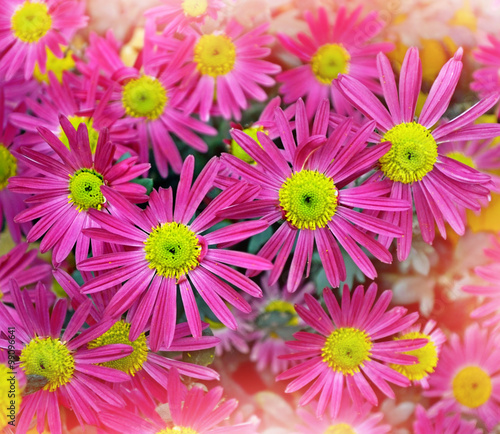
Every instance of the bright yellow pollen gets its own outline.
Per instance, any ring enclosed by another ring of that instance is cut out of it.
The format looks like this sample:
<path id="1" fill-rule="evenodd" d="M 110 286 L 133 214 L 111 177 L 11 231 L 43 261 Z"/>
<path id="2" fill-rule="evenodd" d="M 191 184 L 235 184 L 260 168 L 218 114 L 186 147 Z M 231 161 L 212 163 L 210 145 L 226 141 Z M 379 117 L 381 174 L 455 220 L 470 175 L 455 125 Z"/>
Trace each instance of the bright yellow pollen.
<path id="1" fill-rule="evenodd" d="M 255 162 L 249 154 L 233 139 L 230 145 L 230 153 L 234 156 L 250 164 L 255 164 Z M 257 126 L 255 127 L 250 127 L 242 130 L 242 131 L 254 140 L 262 147 L 259 141 L 257 136 L 257 132 L 262 132 L 268 135 L 268 131 L 261 126 Z"/>
<path id="2" fill-rule="evenodd" d="M 68 196 L 69 202 L 74 204 L 79 211 L 86 210 L 92 208 L 100 210 L 105 200 L 100 188 L 104 183 L 102 175 L 92 169 L 83 168 L 76 172 L 70 177 L 69 184 L 70 195 Z"/>
<path id="3" fill-rule="evenodd" d="M 46 35 L 51 28 L 52 24 L 52 19 L 48 11 L 46 3 L 34 2 L 27 0 L 16 10 L 11 19 L 11 28 L 15 37 L 26 43 L 32 43 L 36 42 Z"/>
<path id="4" fill-rule="evenodd" d="M 332 179 L 317 171 L 309 170 L 302 170 L 302 171 L 294 173 L 284 182 L 279 191 L 279 197 L 280 205 L 283 210 L 286 220 L 299 229 L 309 229 L 313 230 L 325 227 L 335 214 L 337 203 L 338 192 Z"/>
<path id="5" fill-rule="evenodd" d="M 122 103 L 127 115 L 134 117 L 145 117 L 150 120 L 154 120 L 160 117 L 163 113 L 168 100 L 167 91 L 158 79 L 148 76 L 143 76 L 137 79 L 133 79 L 127 82 L 123 89 Z"/>
<path id="6" fill-rule="evenodd" d="M 186 226 L 176 222 L 162 224 L 154 228 L 145 242 L 146 259 L 149 263 L 149 268 L 156 270 L 157 273 L 167 278 L 172 277 L 179 278 L 187 273 L 199 265 L 198 259 L 201 252 L 201 247 L 198 239 L 195 234 Z"/>
<path id="7" fill-rule="evenodd" d="M 325 44 L 318 49 L 311 60 L 311 68 L 316 78 L 320 83 L 330 85 L 333 80 L 337 78 L 339 74 L 345 74 L 349 72 L 350 61 L 351 57 L 348 51 L 341 44 Z"/>
<path id="8" fill-rule="evenodd" d="M 264 309 L 264 312 L 276 312 L 287 313 L 291 315 L 289 322 L 285 325 L 294 326 L 299 325 L 299 319 L 294 307 L 291 303 L 283 300 L 273 300 L 268 303 Z"/>
<path id="9" fill-rule="evenodd" d="M 224 35 L 203 35 L 194 47 L 194 61 L 196 62 L 198 71 L 202 74 L 214 77 L 227 74 L 233 69 L 236 57 L 236 47 L 230 38 Z"/>
<path id="10" fill-rule="evenodd" d="M 54 391 L 59 387 L 67 383 L 71 380 L 74 371 L 75 363 L 73 355 L 67 347 L 58 339 L 54 339 L 50 337 L 45 338 L 35 337 L 28 343 L 22 351 L 20 357 L 21 366 L 27 375 L 39 375 L 48 379 L 48 383 L 44 386 L 44 390 Z"/>
<path id="11" fill-rule="evenodd" d="M 87 126 L 90 148 L 92 153 L 95 154 L 99 133 L 93 127 L 93 119 L 88 117 L 70 116 L 68 119 L 74 128 L 77 129 L 80 124 L 83 123 Z M 67 136 L 61 127 L 59 127 L 59 138 L 66 147 L 70 149 L 69 141 Z"/>
<path id="12" fill-rule="evenodd" d="M 423 126 L 415 122 L 398 124 L 385 133 L 382 141 L 388 141 L 392 143 L 390 150 L 379 160 L 382 172 L 391 180 L 397 182 L 401 182 L 406 184 L 421 180 L 426 174 L 432 170 L 437 159 L 437 145 L 430 131 Z"/>
<path id="13" fill-rule="evenodd" d="M 157 432 L 156 434 L 198 434 L 198 432 L 192 428 L 188 427 L 185 427 L 175 426 L 171 428 L 166 428 L 162 430 Z"/>
<path id="14" fill-rule="evenodd" d="M 323 434 L 357 434 L 355 430 L 352 427 L 352 426 L 346 423 L 337 423 L 339 424 L 332 425 L 327 428 L 324 432 Z"/>
<path id="15" fill-rule="evenodd" d="M 142 369 L 144 363 L 147 359 L 148 350 L 145 333 L 140 334 L 136 340 L 130 342 L 129 333 L 131 325 L 123 321 L 118 321 L 106 332 L 102 335 L 88 344 L 88 348 L 96 348 L 111 344 L 125 344 L 133 347 L 133 352 L 129 355 L 120 359 L 101 363 L 99 365 L 117 369 L 133 376 Z"/>
<path id="16" fill-rule="evenodd" d="M 11 371 L 8 366 L 0 363 L 0 407 L 2 410 L 0 413 L 0 431 L 2 431 L 12 419 L 6 415 L 16 415 L 19 410 L 21 402 L 21 396 L 17 379 L 15 375 L 10 373 Z M 9 408 L 13 405 L 13 414 Z M 14 404 L 10 404 L 12 400 Z"/>
<path id="17" fill-rule="evenodd" d="M 33 75 L 40 83 L 42 82 L 49 83 L 48 72 L 52 71 L 60 83 L 62 80 L 63 72 L 72 70 L 75 66 L 75 62 L 73 58 L 73 53 L 71 50 L 67 50 L 63 58 L 57 58 L 47 46 L 46 51 L 47 55 L 46 66 L 46 73 L 42 73 L 38 64 L 36 62 Z"/>
<path id="18" fill-rule="evenodd" d="M 323 362 L 327 363 L 334 371 L 339 371 L 346 375 L 354 375 L 354 373 L 359 372 L 365 361 L 369 361 L 370 352 L 372 345 L 369 335 L 364 331 L 355 328 L 347 327 L 334 330 L 326 340 L 325 345 L 322 351 Z"/>
<path id="19" fill-rule="evenodd" d="M 473 160 L 469 157 L 460 152 L 451 152 L 446 155 L 446 156 L 462 163 L 470 167 L 475 169 L 477 167 L 476 166 Z"/>
<path id="20" fill-rule="evenodd" d="M 486 403 L 489 399 L 492 393 L 492 385 L 491 378 L 487 372 L 477 366 L 467 366 L 459 371 L 453 378 L 452 385 L 453 394 L 456 400 L 461 404 L 470 408 L 476 408 Z"/>
<path id="21" fill-rule="evenodd" d="M 185 15 L 194 18 L 198 17 L 202 15 L 207 11 L 208 5 L 207 0 L 184 0 L 182 3 L 182 7 Z"/>
<path id="22" fill-rule="evenodd" d="M 7 187 L 9 178 L 16 175 L 17 167 L 17 160 L 5 146 L 0 143 L 0 191 Z"/>
<path id="23" fill-rule="evenodd" d="M 419 332 L 411 332 L 395 338 L 395 340 L 408 339 L 419 339 L 423 338 L 428 339 L 428 343 L 424 347 L 406 352 L 402 353 L 404 354 L 414 356 L 418 358 L 418 363 L 411 365 L 405 365 L 391 364 L 392 368 L 401 373 L 411 380 L 420 380 L 426 377 L 431 373 L 432 373 L 437 365 L 438 359 L 437 348 L 430 336 Z"/>

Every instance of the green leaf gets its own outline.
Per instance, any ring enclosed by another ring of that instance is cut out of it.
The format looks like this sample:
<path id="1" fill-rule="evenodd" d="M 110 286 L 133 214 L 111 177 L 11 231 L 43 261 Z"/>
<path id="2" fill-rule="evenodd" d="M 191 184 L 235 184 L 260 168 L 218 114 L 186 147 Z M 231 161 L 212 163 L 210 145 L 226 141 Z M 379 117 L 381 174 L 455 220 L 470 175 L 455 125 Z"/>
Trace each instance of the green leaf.
<path id="1" fill-rule="evenodd" d="M 146 188 L 148 196 L 150 194 L 153 188 L 153 179 L 149 178 L 135 178 L 137 179 L 133 179 L 131 182 L 144 186 Z"/>

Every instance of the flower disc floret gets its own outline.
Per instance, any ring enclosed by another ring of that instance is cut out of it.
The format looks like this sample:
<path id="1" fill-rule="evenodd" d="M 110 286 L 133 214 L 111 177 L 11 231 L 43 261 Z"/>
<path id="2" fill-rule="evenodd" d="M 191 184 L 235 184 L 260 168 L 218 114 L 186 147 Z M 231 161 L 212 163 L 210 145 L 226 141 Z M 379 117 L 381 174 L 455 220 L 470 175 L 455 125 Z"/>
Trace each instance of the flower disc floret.
<path id="1" fill-rule="evenodd" d="M 145 333 L 140 334 L 136 340 L 132 341 L 129 339 L 129 335 L 131 324 L 124 321 L 118 321 L 106 332 L 102 335 L 88 344 L 88 348 L 98 348 L 105 345 L 116 344 L 124 344 L 132 346 L 133 352 L 127 356 L 117 360 L 100 363 L 101 366 L 117 369 L 130 375 L 134 376 L 136 372 L 140 371 L 147 359 L 148 350 Z"/>
<path id="2" fill-rule="evenodd" d="M 204 14 L 207 10 L 208 6 L 208 0 L 184 0 L 181 5 L 185 15 L 189 17 L 195 18 L 200 16 Z"/>
<path id="3" fill-rule="evenodd" d="M 167 92 L 165 88 L 158 79 L 148 76 L 142 76 L 142 77 L 128 81 L 123 88 L 122 103 L 127 115 L 134 117 L 145 117 L 151 120 L 158 119 L 163 113 L 168 100 Z"/>
<path id="4" fill-rule="evenodd" d="M 430 131 L 422 125 L 415 122 L 397 124 L 384 134 L 382 141 L 388 141 L 392 143 L 390 150 L 379 160 L 382 171 L 390 180 L 407 184 L 419 181 L 428 173 L 432 170 L 437 160 L 437 144 Z"/>
<path id="5" fill-rule="evenodd" d="M 172 277 L 179 278 L 198 266 L 199 262 L 198 259 L 201 252 L 201 246 L 194 232 L 184 225 L 176 222 L 162 224 L 156 227 L 150 234 L 145 243 L 146 259 L 149 263 L 149 268 L 156 270 L 157 273 L 168 278 Z"/>
<path id="6" fill-rule="evenodd" d="M 330 85 L 333 80 L 337 78 L 339 74 L 345 74 L 349 72 L 350 61 L 351 57 L 348 51 L 340 44 L 325 44 L 318 48 L 311 60 L 311 67 L 314 75 L 319 82 L 325 84 Z"/>
<path id="7" fill-rule="evenodd" d="M 99 133 L 93 127 L 93 119 L 88 117 L 70 116 L 68 119 L 74 128 L 77 130 L 79 125 L 82 123 L 86 125 L 88 133 L 90 148 L 92 153 L 94 154 L 96 150 Z M 64 145 L 70 150 L 69 140 L 62 127 L 59 127 L 59 138 Z"/>
<path id="8" fill-rule="evenodd" d="M 478 366 L 467 366 L 459 371 L 453 378 L 452 385 L 453 394 L 456 400 L 461 404 L 470 408 L 476 408 L 486 403 L 489 399 L 492 393 L 492 383 L 491 378 L 488 373 Z"/>
<path id="9" fill-rule="evenodd" d="M 16 175 L 17 167 L 17 160 L 6 147 L 0 144 L 0 190 L 3 190 L 7 186 L 9 178 Z"/>
<path id="10" fill-rule="evenodd" d="M 52 26 L 52 18 L 48 11 L 48 7 L 45 3 L 37 2 L 25 1 L 14 13 L 11 19 L 11 28 L 15 37 L 26 43 L 32 43 L 36 42 L 46 35 Z"/>
<path id="11" fill-rule="evenodd" d="M 73 356 L 69 349 L 60 340 L 49 337 L 45 338 L 35 337 L 29 342 L 21 352 L 20 358 L 21 366 L 27 375 L 37 375 L 45 377 L 48 381 L 43 390 L 55 391 L 58 387 L 62 386 L 70 381 L 73 375 L 75 368 L 75 361 Z"/>
<path id="12" fill-rule="evenodd" d="M 214 78 L 221 75 L 225 75 L 232 71 L 236 60 L 236 48 L 230 37 L 223 35 L 203 35 L 194 47 L 194 61 L 199 72 L 204 75 L 210 75 Z"/>
<path id="13" fill-rule="evenodd" d="M 352 426 L 346 423 L 337 423 L 339 424 L 332 425 L 327 428 L 324 432 L 323 434 L 357 434 L 357 433 L 352 427 Z"/>
<path id="14" fill-rule="evenodd" d="M 105 200 L 100 188 L 104 183 L 102 175 L 92 169 L 83 168 L 74 173 L 74 175 L 70 177 L 69 186 L 70 194 L 69 196 L 70 202 L 74 203 L 79 210 L 87 210 L 91 208 L 100 210 Z"/>
<path id="15" fill-rule="evenodd" d="M 418 349 L 402 353 L 405 354 L 417 357 L 418 363 L 411 365 L 405 365 L 391 364 L 392 368 L 404 375 L 411 380 L 421 380 L 426 377 L 435 370 L 438 362 L 438 352 L 435 343 L 432 341 L 430 336 L 420 332 L 410 332 L 398 337 L 394 340 L 409 339 L 419 339 L 423 338 L 428 339 L 428 343 L 424 346 Z"/>
<path id="16" fill-rule="evenodd" d="M 157 434 L 198 434 L 198 432 L 192 428 L 188 427 L 175 426 L 171 428 L 166 428 L 157 432 Z"/>
<path id="17" fill-rule="evenodd" d="M 279 197 L 280 205 L 283 210 L 286 220 L 299 229 L 315 229 L 325 227 L 335 214 L 337 203 L 338 191 L 332 179 L 323 174 L 313 170 L 302 170 L 302 171 L 294 173 L 284 182 L 279 191 Z"/>
<path id="18" fill-rule="evenodd" d="M 360 366 L 363 366 L 363 362 L 370 360 L 370 351 L 372 347 L 372 342 L 369 336 L 365 331 L 350 327 L 344 327 L 335 330 L 329 335 L 322 350 L 322 357 L 324 362 L 335 371 L 339 371 L 346 375 L 353 375 L 360 370 Z"/>

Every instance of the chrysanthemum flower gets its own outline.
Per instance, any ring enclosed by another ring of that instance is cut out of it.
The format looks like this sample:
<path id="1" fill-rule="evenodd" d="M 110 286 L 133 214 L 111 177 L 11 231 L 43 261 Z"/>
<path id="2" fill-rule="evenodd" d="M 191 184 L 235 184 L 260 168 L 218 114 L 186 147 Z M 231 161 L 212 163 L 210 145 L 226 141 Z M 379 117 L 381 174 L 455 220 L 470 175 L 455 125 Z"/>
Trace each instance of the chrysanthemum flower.
<path id="1" fill-rule="evenodd" d="M 351 404 L 349 404 L 345 400 L 341 405 L 338 415 L 334 418 L 330 418 L 324 417 L 319 419 L 304 408 L 297 408 L 297 413 L 303 421 L 303 425 L 297 426 L 302 434 L 315 434 L 319 433 L 330 434 L 352 434 L 356 433 L 377 434 L 383 434 L 391 431 L 391 426 L 387 424 L 379 424 L 384 417 L 383 413 L 370 413 L 371 406 L 365 403 L 361 408 L 357 408 Z M 311 406 L 314 413 L 318 403 L 312 402 Z"/>
<path id="2" fill-rule="evenodd" d="M 184 74 L 186 78 L 181 85 L 189 88 L 184 105 L 185 113 L 197 112 L 203 121 L 207 121 L 211 114 L 221 115 L 226 119 L 234 118 L 240 120 L 242 110 L 248 109 L 248 99 L 263 101 L 267 99 L 267 95 L 261 86 L 269 87 L 274 85 L 275 81 L 270 76 L 276 74 L 281 70 L 280 66 L 261 59 L 270 54 L 270 48 L 263 47 L 273 42 L 273 36 L 265 34 L 269 24 L 264 24 L 246 33 L 241 25 L 232 19 L 228 24 L 223 32 L 199 35 L 193 43 Z"/>
<path id="3" fill-rule="evenodd" d="M 113 165 L 114 145 L 108 141 L 108 132 L 104 131 L 99 134 L 94 155 L 91 150 L 88 131 L 85 124 L 81 123 L 76 132 L 68 119 L 61 115 L 61 126 L 69 142 L 70 150 L 57 137 L 44 127 L 39 127 L 39 132 L 56 154 L 53 158 L 33 150 L 22 148 L 22 153 L 19 157 L 40 176 L 32 177 L 12 177 L 8 188 L 15 192 L 34 195 L 27 200 L 34 205 L 16 216 L 16 221 L 23 222 L 40 219 L 29 232 L 27 238 L 30 243 L 45 235 L 39 247 L 43 253 L 53 248 L 53 260 L 55 264 L 62 262 L 68 255 L 76 243 L 76 258 L 77 264 L 88 256 L 89 239 L 83 235 L 82 228 L 96 227 L 89 217 L 88 210 L 106 208 L 105 199 L 100 190 L 101 186 L 106 185 L 123 194 L 126 199 L 136 202 L 143 202 L 147 200 L 144 187 L 129 181 L 139 176 L 149 168 L 148 164 L 134 164 L 137 158 L 130 158 Z"/>
<path id="4" fill-rule="evenodd" d="M 447 416 L 444 411 L 439 412 L 435 417 L 431 417 L 421 405 L 417 405 L 415 412 L 416 419 L 413 424 L 413 429 L 415 434 L 428 434 L 432 433 L 449 434 L 482 434 L 483 430 L 477 427 L 476 428 L 477 421 L 473 420 L 464 420 L 459 413 Z"/>
<path id="5" fill-rule="evenodd" d="M 234 172 L 250 183 L 256 184 L 261 188 L 258 201 L 236 205 L 223 213 L 226 218 L 247 218 L 262 217 L 271 224 L 283 219 L 282 224 L 260 251 L 259 255 L 270 260 L 276 257 L 275 266 L 270 275 L 270 284 L 275 283 L 282 272 L 296 239 L 297 242 L 286 287 L 291 292 L 296 290 L 303 275 L 305 266 L 309 270 L 315 242 L 330 285 L 337 287 L 345 277 L 345 266 L 339 247 L 339 243 L 368 277 L 374 278 L 377 274 L 373 264 L 358 244 L 364 247 L 378 259 L 387 263 L 392 262 L 392 256 L 369 232 L 398 237 L 403 233 L 398 227 L 363 213 L 356 211 L 351 208 L 401 211 L 409 208 L 410 204 L 401 198 L 396 200 L 385 197 L 390 191 L 390 185 L 387 181 L 352 187 L 352 181 L 373 168 L 378 160 L 389 149 L 390 143 L 366 149 L 366 142 L 372 134 L 374 123 L 367 123 L 355 134 L 351 134 L 351 121 L 347 120 L 327 138 L 328 118 L 328 101 L 323 101 L 310 131 L 303 101 L 298 100 L 295 120 L 297 139 L 293 137 L 291 127 L 282 110 L 278 108 L 275 113 L 281 140 L 285 149 L 284 154 L 263 132 L 257 132 L 258 143 L 242 131 L 232 130 L 232 137 L 259 165 L 253 166 L 229 154 L 223 154 L 221 159 Z"/>
<path id="6" fill-rule="evenodd" d="M 11 315 L 4 305 L 0 303 L 0 329 L 4 336 L 9 336 L 8 327 L 14 327 L 16 340 L 15 344 L 16 354 L 20 359 L 15 365 L 16 369 L 23 370 L 26 375 L 37 375 L 47 378 L 47 383 L 34 393 L 24 396 L 16 422 L 18 432 L 26 432 L 35 416 L 38 432 L 42 432 L 47 423 L 51 434 L 61 434 L 60 405 L 71 408 L 81 424 L 98 425 L 97 413 L 103 405 L 119 406 L 125 403 L 103 380 L 109 383 L 125 381 L 129 378 L 125 373 L 107 367 L 95 365 L 127 356 L 133 350 L 130 346 L 121 344 L 92 349 L 87 349 L 87 343 L 103 333 L 111 326 L 112 322 L 108 321 L 102 322 L 82 331 L 82 327 L 90 311 L 92 302 L 89 300 L 77 309 L 63 332 L 62 327 L 67 311 L 67 301 L 60 298 L 54 306 L 50 315 L 45 288 L 41 285 L 37 285 L 37 293 L 34 306 L 26 292 L 21 292 L 15 281 L 11 281 L 11 289 L 18 317 Z M 0 341 L 0 347 L 8 348 L 8 340 L 3 337 Z"/>
<path id="7" fill-rule="evenodd" d="M 386 312 L 392 297 L 391 290 L 384 291 L 374 305 L 378 287 L 372 283 L 365 294 L 362 286 L 357 287 L 351 299 L 348 287 L 343 287 L 341 308 L 330 289 L 325 288 L 323 294 L 328 313 L 322 308 L 320 303 L 308 294 L 304 295 L 308 309 L 296 305 L 297 313 L 307 324 L 319 333 L 299 332 L 293 336 L 298 340 L 287 343 L 297 352 L 285 358 L 302 361 L 298 365 L 277 376 L 277 380 L 287 380 L 295 378 L 286 388 L 287 393 L 295 392 L 313 381 L 313 383 L 300 399 L 299 405 L 305 405 L 320 394 L 316 412 L 317 417 L 321 417 L 328 405 L 331 417 L 335 418 L 339 411 L 344 391 L 347 387 L 350 398 L 358 408 L 365 400 L 374 405 L 378 405 L 378 399 L 368 379 L 387 396 L 391 398 L 395 396 L 387 381 L 400 386 L 407 386 L 411 384 L 408 378 L 389 367 L 386 363 L 413 364 L 417 359 L 402 353 L 420 348 L 427 343 L 427 339 L 417 339 L 390 341 L 380 341 L 405 329 L 416 321 L 418 317 L 417 313 L 406 315 L 407 309 L 398 306 Z"/>
<path id="8" fill-rule="evenodd" d="M 349 14 L 345 7 L 341 7 L 337 14 L 333 26 L 329 25 L 327 13 L 324 8 L 319 8 L 317 21 L 309 11 L 305 13 L 305 18 L 308 24 L 312 37 L 301 32 L 298 36 L 299 42 L 284 34 L 277 35 L 284 47 L 303 62 L 301 66 L 284 72 L 277 76 L 277 80 L 282 83 L 280 90 L 286 104 L 294 102 L 299 98 L 305 98 L 307 113 L 310 119 L 314 114 L 325 97 L 330 99 L 336 112 L 344 114 L 352 112 L 352 109 L 339 91 L 332 86 L 332 82 L 337 80 L 338 74 L 347 74 L 357 78 L 371 90 L 377 93 L 381 93 L 380 85 L 377 81 L 376 66 L 376 53 L 390 51 L 394 46 L 390 43 L 369 43 L 382 29 L 383 25 L 376 12 L 372 12 L 364 18 L 359 19 L 363 8 L 359 7 Z"/>
<path id="9" fill-rule="evenodd" d="M 408 365 L 391 364 L 391 367 L 404 375 L 415 384 L 419 384 L 425 389 L 429 389 L 428 379 L 429 375 L 434 372 L 439 360 L 439 355 L 443 344 L 446 340 L 446 337 L 442 331 L 436 327 L 436 322 L 433 320 L 429 320 L 422 329 L 420 324 L 413 326 L 408 329 L 401 332 L 398 336 L 394 338 L 395 340 L 427 339 L 428 343 L 421 348 L 403 353 L 414 356 L 419 360 L 416 364 Z"/>
<path id="10" fill-rule="evenodd" d="M 393 146 L 380 158 L 378 170 L 370 180 L 384 179 L 392 183 L 391 198 L 413 199 L 422 236 L 425 242 L 433 243 L 436 224 L 442 237 L 446 238 L 445 222 L 449 223 L 455 232 L 463 236 L 465 229 L 465 209 L 480 211 L 480 203 L 488 200 L 491 184 L 490 177 L 442 154 L 438 145 L 444 142 L 491 138 L 500 134 L 500 125 L 472 123 L 498 101 L 498 96 L 485 99 L 454 119 L 432 129 L 441 118 L 448 107 L 458 82 L 462 66 L 461 60 L 463 52 L 460 48 L 441 70 L 429 93 L 418 120 L 414 119 L 416 103 L 421 86 L 421 62 L 416 48 L 411 48 L 406 54 L 401 70 L 399 85 L 399 98 L 393 71 L 386 56 L 380 52 L 377 59 L 380 78 L 388 111 L 366 86 L 351 76 L 342 76 L 335 84 L 344 94 L 348 100 L 368 118 L 376 121 L 380 140 L 391 142 Z M 399 260 L 405 260 L 410 251 L 412 238 L 412 209 L 402 213 L 384 213 L 381 217 L 394 224 L 401 225 L 405 235 L 397 240 Z M 386 247 L 391 244 L 393 237 L 382 237 L 381 241 Z"/>
<path id="11" fill-rule="evenodd" d="M 500 380 L 500 351 L 498 347 L 498 336 L 490 333 L 484 328 L 480 329 L 476 323 L 466 328 L 462 343 L 458 335 L 454 334 L 450 337 L 448 344 L 443 347 L 439 363 L 435 373 L 429 379 L 430 388 L 423 395 L 439 398 L 439 402 L 432 407 L 433 412 L 441 411 L 448 412 L 454 411 L 472 415 L 482 420 L 489 431 L 500 422 L 500 391 L 497 385 Z"/>
<path id="12" fill-rule="evenodd" d="M 489 45 L 479 45 L 473 54 L 476 60 L 486 66 L 473 72 L 473 81 L 470 86 L 472 90 L 478 93 L 481 98 L 500 93 L 500 78 L 499 74 L 500 70 L 500 40 L 492 35 L 488 35 Z"/>
<path id="13" fill-rule="evenodd" d="M 0 11 L 0 50 L 3 54 L 0 58 L 0 73 L 6 80 L 10 80 L 18 70 L 23 69 L 25 79 L 32 77 L 36 62 L 40 66 L 41 73 L 45 73 L 46 56 L 46 48 L 50 49 L 57 57 L 64 57 L 60 45 L 67 46 L 71 38 L 77 30 L 86 26 L 87 18 L 84 14 L 85 3 L 72 0 L 5 0 Z"/>
<path id="14" fill-rule="evenodd" d="M 205 231 L 221 220 L 215 215 L 224 207 L 233 203 L 247 188 L 246 184 L 240 183 L 222 193 L 194 219 L 195 212 L 207 193 L 213 188 L 213 179 L 217 176 L 219 161 L 215 156 L 206 165 L 192 186 L 195 157 L 189 156 L 185 162 L 181 173 L 173 211 L 174 202 L 171 188 L 151 192 L 148 208 L 143 212 L 137 207 L 124 200 L 110 188 L 102 187 L 103 194 L 116 210 L 115 215 L 90 210 L 95 222 L 103 229 L 89 229 L 84 232 L 93 239 L 126 246 L 126 251 L 101 255 L 82 261 L 80 269 L 86 271 L 108 271 L 82 286 L 83 293 L 95 293 L 127 281 L 118 291 L 106 308 L 105 315 L 116 316 L 132 308 L 129 318 L 131 323 L 130 339 L 135 340 L 151 318 L 150 345 L 155 352 L 161 345 L 168 346 L 172 343 L 176 319 L 176 294 L 179 289 L 190 329 L 195 337 L 201 336 L 201 322 L 193 289 L 203 298 L 216 317 L 229 327 L 235 329 L 237 323 L 223 299 L 241 311 L 249 312 L 250 306 L 226 281 L 254 296 L 261 296 L 261 290 L 256 284 L 226 264 L 247 268 L 269 269 L 273 266 L 266 260 L 248 253 L 210 247 L 222 243 L 240 241 L 264 230 L 268 224 L 264 222 L 245 222 L 233 224 L 203 235 Z"/>

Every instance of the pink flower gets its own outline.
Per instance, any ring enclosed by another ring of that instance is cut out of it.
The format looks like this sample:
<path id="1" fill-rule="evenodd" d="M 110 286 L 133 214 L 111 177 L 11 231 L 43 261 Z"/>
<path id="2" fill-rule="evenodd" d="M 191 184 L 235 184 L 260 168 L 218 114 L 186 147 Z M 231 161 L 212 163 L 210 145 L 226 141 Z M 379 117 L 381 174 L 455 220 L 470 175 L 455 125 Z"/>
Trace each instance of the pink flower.
<path id="1" fill-rule="evenodd" d="M 318 8 L 318 20 L 314 19 L 312 13 L 308 11 L 305 15 L 312 37 L 301 32 L 298 35 L 299 42 L 284 34 L 279 34 L 278 38 L 285 48 L 300 59 L 302 65 L 280 74 L 277 79 L 282 85 L 279 92 L 284 96 L 284 103 L 293 103 L 299 98 L 305 98 L 307 114 L 310 119 L 317 110 L 322 100 L 326 98 L 330 99 L 336 112 L 349 115 L 353 111 L 343 96 L 331 83 L 337 80 L 338 74 L 347 74 L 358 79 L 372 91 L 377 93 L 381 93 L 380 85 L 377 81 L 375 53 L 392 51 L 393 47 L 391 43 L 369 43 L 382 29 L 382 21 L 378 19 L 377 13 L 373 12 L 360 20 L 362 7 L 358 7 L 350 14 L 345 7 L 341 7 L 337 14 L 333 26 L 329 25 L 326 8 Z"/>
<path id="2" fill-rule="evenodd" d="M 381 52 L 376 59 L 385 100 L 389 109 L 388 111 L 366 86 L 351 76 L 342 76 L 335 84 L 344 94 L 348 100 L 368 118 L 376 121 L 379 140 L 393 144 L 380 159 L 377 172 L 370 178 L 370 182 L 385 180 L 392 184 L 391 198 L 413 200 L 423 240 L 431 245 L 435 235 L 436 224 L 442 237 L 446 238 L 445 222 L 449 223 L 455 232 L 463 236 L 465 229 L 465 208 L 480 212 L 481 204 L 488 200 L 492 184 L 489 176 L 482 173 L 442 154 L 438 146 L 442 143 L 449 142 L 492 138 L 500 134 L 500 125 L 488 124 L 473 125 L 474 121 L 492 107 L 498 101 L 498 96 L 485 99 L 454 119 L 431 129 L 441 118 L 448 107 L 459 79 L 462 66 L 462 48 L 443 66 L 429 93 L 418 120 L 414 121 L 416 104 L 421 86 L 421 63 L 417 48 L 412 48 L 407 51 L 401 70 L 399 85 L 399 96 L 390 62 Z M 398 258 L 401 261 L 407 258 L 410 251 L 412 238 L 412 209 L 400 213 L 387 212 L 380 215 L 384 220 L 402 227 L 405 235 L 397 240 Z M 379 239 L 384 246 L 389 246 L 394 238 L 383 236 Z"/>
<path id="3" fill-rule="evenodd" d="M 245 196 L 248 186 L 244 183 L 240 183 L 222 193 L 194 218 L 197 209 L 207 193 L 213 188 L 213 180 L 218 173 L 219 162 L 216 156 L 209 161 L 193 184 L 194 156 L 189 156 L 184 163 L 175 200 L 175 207 L 171 188 L 151 192 L 148 208 L 144 212 L 126 201 L 109 187 L 102 187 L 103 193 L 115 210 L 110 214 L 90 210 L 95 223 L 100 225 L 103 229 L 89 229 L 84 232 L 93 239 L 126 246 L 126 251 L 99 255 L 84 261 L 80 264 L 80 269 L 86 271 L 108 271 L 83 285 L 82 291 L 87 294 L 99 292 L 127 281 L 118 291 L 107 306 L 104 315 L 114 317 L 132 308 L 129 318 L 131 323 L 130 339 L 135 340 L 143 330 L 146 324 L 151 320 L 150 345 L 155 352 L 161 345 L 168 346 L 172 343 L 176 319 L 176 297 L 179 288 L 190 330 L 195 338 L 201 336 L 201 321 L 193 289 L 199 294 L 219 320 L 229 328 L 236 329 L 236 321 L 223 299 L 241 311 L 249 312 L 250 306 L 226 281 L 253 296 L 261 296 L 261 290 L 255 283 L 226 264 L 247 268 L 269 269 L 272 265 L 265 259 L 243 252 L 211 247 L 218 244 L 238 242 L 266 229 L 268 223 L 261 221 L 236 223 L 201 235 L 222 219 L 216 216 L 222 208 Z"/>
<path id="4" fill-rule="evenodd" d="M 47 47 L 58 57 L 64 57 L 60 45 L 67 46 L 76 31 L 86 26 L 88 18 L 84 14 L 85 2 L 70 0 L 4 0 L 0 12 L 0 76 L 4 76 L 6 80 L 10 80 L 18 70 L 23 69 L 26 80 L 32 77 L 36 62 L 40 66 L 41 72 L 45 74 L 46 54 Z"/>
<path id="5" fill-rule="evenodd" d="M 313 382 L 300 399 L 299 405 L 306 405 L 320 393 L 315 416 L 321 417 L 329 405 L 331 418 L 337 417 L 343 399 L 344 389 L 348 389 L 350 398 L 359 410 L 365 400 L 374 405 L 378 405 L 378 399 L 368 379 L 387 396 L 394 399 L 394 393 L 386 381 L 405 387 L 410 385 L 408 378 L 390 368 L 386 363 L 413 364 L 416 358 L 401 353 L 420 348 L 427 343 L 427 339 L 416 339 L 392 341 L 379 341 L 403 330 L 415 322 L 419 316 L 416 312 L 406 316 L 407 309 L 398 306 L 386 312 L 392 297 L 391 290 L 384 291 L 374 305 L 378 287 L 373 283 L 364 294 L 363 286 L 358 286 L 351 297 L 347 285 L 342 292 L 342 303 L 341 308 L 331 290 L 326 287 L 323 294 L 328 313 L 322 308 L 320 303 L 308 294 L 304 295 L 308 309 L 297 304 L 297 313 L 307 324 L 319 333 L 299 332 L 293 336 L 298 340 L 287 343 L 297 352 L 285 358 L 302 361 L 297 365 L 277 376 L 277 380 L 288 380 L 294 378 L 286 388 L 286 393 L 292 393 Z"/>
<path id="6" fill-rule="evenodd" d="M 429 434 L 433 433 L 448 434 L 482 434 L 483 430 L 476 427 L 476 420 L 465 420 L 461 418 L 459 413 L 452 414 L 447 416 L 445 411 L 441 411 L 433 417 L 428 413 L 432 413 L 425 410 L 420 404 L 416 406 L 415 415 L 416 419 L 413 424 L 413 429 L 415 434 Z"/>
<path id="7" fill-rule="evenodd" d="M 472 90 L 478 93 L 481 98 L 484 98 L 489 96 L 498 94 L 500 90 L 500 40 L 492 35 L 488 35 L 489 45 L 479 45 L 473 54 L 475 59 L 479 62 L 485 65 L 485 66 L 474 71 L 473 76 L 473 81 L 470 86 Z"/>

